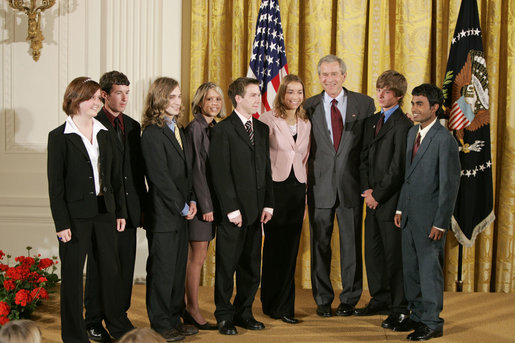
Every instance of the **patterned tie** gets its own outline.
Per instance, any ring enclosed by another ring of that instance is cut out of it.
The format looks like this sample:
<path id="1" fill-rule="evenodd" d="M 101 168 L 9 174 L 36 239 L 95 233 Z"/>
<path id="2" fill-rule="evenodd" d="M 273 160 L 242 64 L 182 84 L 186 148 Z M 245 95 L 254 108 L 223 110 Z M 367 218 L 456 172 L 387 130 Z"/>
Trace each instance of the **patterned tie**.
<path id="1" fill-rule="evenodd" d="M 380 117 L 376 125 L 375 132 L 376 137 L 382 127 L 383 126 L 385 117 L 384 112 L 382 112 Z"/>
<path id="2" fill-rule="evenodd" d="M 421 142 L 421 138 L 420 131 L 417 135 L 416 139 L 413 146 L 411 161 L 412 159 L 412 162 L 420 146 Z"/>
<path id="3" fill-rule="evenodd" d="M 245 127 L 247 132 L 248 133 L 251 144 L 254 145 L 254 133 L 252 127 L 252 122 L 253 121 L 249 120 L 245 123 Z"/>
<path id="4" fill-rule="evenodd" d="M 178 127 L 176 123 L 175 125 L 175 129 L 174 131 L 175 137 L 177 140 L 181 148 L 182 150 L 183 148 L 183 146 L 182 139 L 181 139 L 179 127 Z"/>
<path id="5" fill-rule="evenodd" d="M 333 142 L 335 150 L 336 152 L 338 149 L 343 130 L 344 126 L 343 125 L 343 121 L 341 115 L 341 113 L 337 106 L 338 101 L 335 99 L 332 100 L 331 111 L 331 120 L 333 136 Z"/>

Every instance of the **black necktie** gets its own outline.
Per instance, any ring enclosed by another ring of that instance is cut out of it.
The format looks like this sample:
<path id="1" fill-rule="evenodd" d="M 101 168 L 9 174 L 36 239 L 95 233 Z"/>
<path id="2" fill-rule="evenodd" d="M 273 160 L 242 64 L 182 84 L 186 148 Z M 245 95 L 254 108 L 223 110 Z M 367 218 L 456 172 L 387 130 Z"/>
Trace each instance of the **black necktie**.
<path id="1" fill-rule="evenodd" d="M 382 112 L 380 117 L 376 125 L 375 133 L 376 137 L 382 127 L 383 126 L 385 117 L 384 112 Z"/>
<path id="2" fill-rule="evenodd" d="M 123 133 L 121 128 L 121 124 L 120 121 L 118 117 L 115 117 L 114 121 L 116 134 L 119 141 L 122 145 L 123 147 Z"/>

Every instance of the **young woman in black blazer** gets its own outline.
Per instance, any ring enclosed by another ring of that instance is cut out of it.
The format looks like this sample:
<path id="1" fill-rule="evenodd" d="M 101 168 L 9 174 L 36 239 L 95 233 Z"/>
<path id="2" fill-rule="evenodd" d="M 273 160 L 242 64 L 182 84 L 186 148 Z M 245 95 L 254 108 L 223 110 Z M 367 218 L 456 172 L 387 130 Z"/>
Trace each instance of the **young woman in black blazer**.
<path id="1" fill-rule="evenodd" d="M 192 111 L 194 118 L 188 125 L 185 131 L 188 142 L 188 153 L 191 157 L 192 167 L 193 187 L 196 195 L 198 212 L 196 216 L 188 223 L 189 249 L 186 277 L 186 308 L 183 314 L 184 321 L 202 330 L 216 330 L 217 326 L 207 322 L 200 312 L 198 301 L 198 290 L 200 282 L 201 270 L 207 256 L 209 242 L 214 238 L 215 232 L 214 220 L 218 213 L 208 165 L 208 159 L 210 139 L 210 129 L 216 124 L 215 117 L 225 117 L 225 109 L 223 92 L 219 86 L 211 82 L 206 82 L 197 89 L 192 102 Z"/>
<path id="2" fill-rule="evenodd" d="M 118 338 L 131 329 L 132 325 L 124 315 L 117 287 L 121 283 L 115 235 L 125 228 L 126 209 L 123 197 L 120 163 L 107 129 L 94 118 L 101 107 L 99 83 L 87 77 L 78 77 L 69 84 L 64 94 L 63 109 L 68 116 L 65 123 L 49 133 L 48 142 L 48 178 L 50 205 L 59 243 L 59 252 L 61 263 L 61 322 L 62 338 L 64 342 L 89 342 L 83 317 L 83 273 L 85 258 L 90 247 L 97 253 L 103 293 L 103 308 L 107 327 L 113 337 Z"/>

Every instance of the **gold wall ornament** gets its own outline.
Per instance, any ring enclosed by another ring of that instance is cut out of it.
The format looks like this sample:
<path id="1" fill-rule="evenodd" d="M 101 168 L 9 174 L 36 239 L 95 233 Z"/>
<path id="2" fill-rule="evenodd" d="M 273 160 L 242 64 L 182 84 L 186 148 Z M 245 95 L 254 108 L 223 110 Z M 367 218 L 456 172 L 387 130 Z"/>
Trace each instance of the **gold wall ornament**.
<path id="1" fill-rule="evenodd" d="M 30 7 L 25 5 L 25 0 L 8 0 L 10 6 L 13 8 L 23 12 L 28 15 L 28 34 L 26 40 L 30 40 L 30 47 L 32 50 L 32 54 L 34 61 L 38 61 L 41 53 L 40 51 L 44 37 L 40 28 L 41 13 L 51 7 L 55 4 L 56 0 L 41 0 L 41 5 L 39 6 L 36 5 L 37 0 L 30 0 Z"/>

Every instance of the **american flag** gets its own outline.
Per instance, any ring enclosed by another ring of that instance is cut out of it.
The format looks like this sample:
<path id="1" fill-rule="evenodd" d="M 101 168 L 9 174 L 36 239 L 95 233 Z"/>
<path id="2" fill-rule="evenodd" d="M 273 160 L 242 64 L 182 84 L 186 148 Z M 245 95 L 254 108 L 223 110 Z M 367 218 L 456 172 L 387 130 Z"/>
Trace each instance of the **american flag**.
<path id="1" fill-rule="evenodd" d="M 262 96 L 262 106 L 261 113 L 270 110 L 282 78 L 288 74 L 288 70 L 284 42 L 284 38 L 281 21 L 279 5 L 277 0 L 262 0 L 256 25 L 256 31 L 247 76 L 258 79 L 260 83 L 260 88 Z"/>

